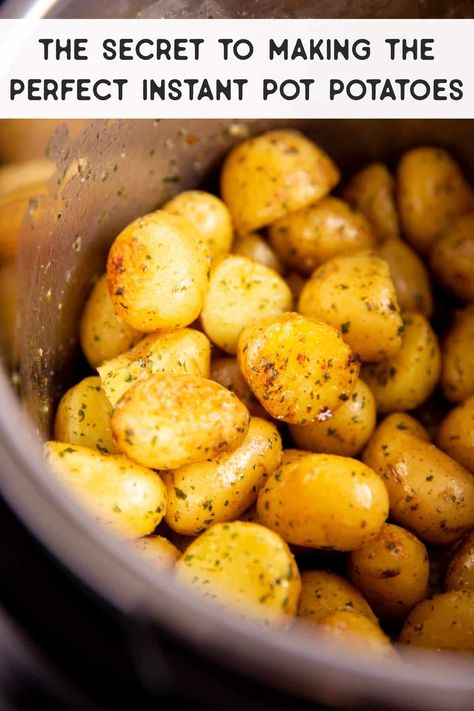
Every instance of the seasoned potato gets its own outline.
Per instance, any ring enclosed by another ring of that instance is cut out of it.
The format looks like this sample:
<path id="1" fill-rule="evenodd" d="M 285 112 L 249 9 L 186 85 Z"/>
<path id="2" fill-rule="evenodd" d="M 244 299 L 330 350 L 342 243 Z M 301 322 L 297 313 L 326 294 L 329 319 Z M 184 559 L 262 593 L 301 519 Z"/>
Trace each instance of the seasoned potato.
<path id="1" fill-rule="evenodd" d="M 142 338 L 143 334 L 125 323 L 120 317 L 116 315 L 108 289 L 107 282 L 107 275 L 103 274 L 93 288 L 85 304 L 80 323 L 80 343 L 85 356 L 90 366 L 95 369 L 105 361 L 116 357 L 131 348 Z"/>
<path id="2" fill-rule="evenodd" d="M 362 251 L 351 255 L 335 257 L 316 269 L 302 291 L 299 302 L 298 311 L 304 315 L 320 319 L 340 329 L 345 340 L 364 361 L 378 361 L 395 356 L 400 349 L 403 325 L 393 283 L 390 274 L 388 264 L 371 251 Z"/>
<path id="3" fill-rule="evenodd" d="M 286 215 L 269 226 L 269 239 L 274 249 L 285 264 L 298 271 L 309 275 L 321 264 L 331 258 L 340 255 L 371 248 L 375 245 L 375 237 L 367 220 L 363 215 L 338 198 L 327 196 L 314 205 Z"/>
<path id="4" fill-rule="evenodd" d="M 264 238 L 256 232 L 253 232 L 237 237 L 233 245 L 232 252 L 252 259 L 264 265 L 273 269 L 280 274 L 284 272 L 284 267 L 275 251 L 270 246 Z"/>
<path id="5" fill-rule="evenodd" d="M 320 452 L 345 456 L 354 456 L 359 453 L 368 441 L 375 427 L 376 421 L 376 407 L 375 400 L 370 390 L 363 381 L 359 379 L 350 398 L 338 408 L 331 419 L 325 422 L 314 422 L 304 426 L 293 425 L 289 427 L 292 438 L 298 447 L 314 452 Z"/>
<path id="6" fill-rule="evenodd" d="M 375 654 L 383 659 L 392 661 L 396 656 L 389 639 L 375 621 L 362 614 L 346 610 L 333 613 L 324 618 L 320 623 L 322 634 L 335 641 L 339 641 L 348 645 L 353 650 L 364 654 L 369 653 Z"/>
<path id="7" fill-rule="evenodd" d="M 281 464 L 282 465 L 295 461 L 304 457 L 308 456 L 308 451 L 297 449 L 291 448 L 289 449 L 285 449 L 282 451 Z"/>
<path id="8" fill-rule="evenodd" d="M 401 310 L 419 313 L 427 317 L 431 316 L 433 309 L 433 300 L 429 276 L 427 271 L 421 259 L 411 247 L 401 239 L 391 239 L 386 241 L 377 248 L 377 254 L 388 263 L 392 280 L 394 284 L 399 305 Z"/>
<path id="9" fill-rule="evenodd" d="M 287 542 L 307 547 L 328 548 L 343 551 L 355 550 L 377 535 L 388 515 L 388 495 L 382 480 L 368 467 L 355 459 L 323 454 L 312 454 L 279 467 L 259 492 L 257 510 L 262 523 L 272 529 L 278 531 Z"/>
<path id="10" fill-rule="evenodd" d="M 471 396 L 463 403 L 451 410 L 441 423 L 438 429 L 436 440 L 437 446 L 455 460 L 467 469 L 474 475 L 474 396 Z"/>
<path id="11" fill-rule="evenodd" d="M 420 647 L 427 647 L 438 651 L 442 650 L 455 651 L 474 652 L 474 591 L 464 590 L 462 591 L 450 591 L 421 602 L 411 613 L 406 621 L 400 636 L 400 643 Z"/>
<path id="12" fill-rule="evenodd" d="M 474 531 L 472 531 L 463 541 L 452 558 L 446 574 L 445 585 L 445 590 L 460 590 L 462 589 L 474 591 Z"/>
<path id="13" fill-rule="evenodd" d="M 474 194 L 464 178 L 457 164 L 445 150 L 433 147 L 419 147 L 406 152 L 399 163 L 397 173 L 397 198 L 402 230 L 411 244 L 421 253 L 428 253 L 434 243 L 450 226 L 456 218 L 474 209 Z"/>
<path id="14" fill-rule="evenodd" d="M 387 418 L 379 426 L 370 441 L 363 455 L 363 461 L 381 476 L 387 488 L 390 499 L 390 510 L 393 520 L 412 531 L 425 542 L 436 544 L 446 544 L 456 541 L 474 524 L 474 476 L 432 444 L 406 430 L 397 428 L 391 418 Z"/>
<path id="15" fill-rule="evenodd" d="M 115 407 L 111 421 L 114 440 L 121 451 L 138 463 L 156 469 L 172 469 L 214 458 L 241 445 L 247 432 L 250 418 L 247 409 L 234 394 L 217 383 L 202 377 L 183 375 L 154 375 L 136 383 L 124 394 Z"/>
<path id="16" fill-rule="evenodd" d="M 456 313 L 453 325 L 442 345 L 442 363 L 441 382 L 445 396 L 449 401 L 458 402 L 464 400 L 474 394 L 474 360 L 472 356 L 472 345 L 474 341 L 474 304 L 473 304 Z"/>
<path id="17" fill-rule="evenodd" d="M 212 269 L 208 293 L 205 298 L 201 319 L 204 330 L 211 340 L 222 350 L 232 354 L 236 352 L 238 339 L 243 329 L 248 325 L 270 316 L 277 316 L 291 309 L 293 300 L 291 292 L 281 276 L 271 269 L 247 257 L 236 255 L 230 255 L 221 259 Z"/>
<path id="18" fill-rule="evenodd" d="M 211 362 L 211 378 L 233 392 L 244 404 L 248 409 L 251 415 L 259 417 L 268 417 L 268 413 L 266 412 L 250 389 L 242 374 L 236 359 L 232 356 L 214 358 Z"/>
<path id="19" fill-rule="evenodd" d="M 414 535 L 400 527 L 392 524 L 385 524 L 375 538 L 350 554 L 348 565 L 349 577 L 362 593 L 378 616 L 384 618 L 404 618 L 416 604 L 425 598 L 428 592 L 429 564 L 426 548 Z"/>
<path id="20" fill-rule="evenodd" d="M 259 490 L 263 485 L 267 477 L 279 466 L 281 458 L 281 439 L 275 425 L 259 418 L 252 418 L 245 439 L 237 449 L 216 459 L 189 465 L 166 473 L 164 479 L 168 493 L 168 504 L 166 521 L 170 528 L 185 535 L 197 535 L 214 523 L 236 520 L 255 502 Z"/>
<path id="21" fill-rule="evenodd" d="M 430 261 L 433 272 L 437 280 L 456 297 L 466 301 L 474 301 L 474 214 L 470 214 L 460 218 L 437 240 L 432 249 Z"/>
<path id="22" fill-rule="evenodd" d="M 108 287 L 116 313 L 129 325 L 141 331 L 150 332 L 161 329 L 182 327 L 192 323 L 201 311 L 208 285 L 210 254 L 198 229 L 185 219 L 162 210 L 158 210 L 135 220 L 120 233 L 112 245 L 107 262 Z"/>
<path id="23" fill-rule="evenodd" d="M 234 147 L 225 159 L 221 175 L 221 194 L 229 208 L 237 231 L 244 234 L 268 225 L 284 215 L 316 202 L 332 190 L 339 180 L 339 171 L 327 154 L 299 132 L 294 130 L 275 130 L 247 140 Z"/>
<path id="24" fill-rule="evenodd" d="M 100 523 L 110 528 L 124 538 L 137 538 L 151 534 L 164 516 L 166 508 L 166 488 L 157 473 L 135 463 L 120 455 L 104 454 L 85 447 L 58 442 L 50 441 L 45 444 L 45 453 L 47 461 L 59 482 L 71 492 L 96 518 Z"/>
<path id="25" fill-rule="evenodd" d="M 56 412 L 54 435 L 58 441 L 75 445 L 80 445 L 106 453 L 115 453 L 119 452 L 113 441 L 110 421 L 112 413 L 112 408 L 103 391 L 99 377 L 93 376 L 84 379 L 68 390 L 61 399 Z"/>
<path id="26" fill-rule="evenodd" d="M 398 216 L 395 201 L 395 193 L 394 180 L 386 166 L 380 163 L 371 163 L 354 175 L 342 193 L 344 199 L 364 214 L 370 223 L 378 240 L 382 243 L 389 239 L 398 237 L 400 232 Z"/>
<path id="27" fill-rule="evenodd" d="M 208 247 L 212 259 L 227 254 L 230 250 L 233 237 L 233 231 L 231 218 L 229 210 L 223 201 L 213 194 L 200 190 L 190 190 L 179 193 L 164 205 L 162 209 L 174 215 L 181 216 L 191 223 L 199 230 L 205 243 Z"/>
<path id="28" fill-rule="evenodd" d="M 302 586 L 298 609 L 298 617 L 303 618 L 309 622 L 319 623 L 327 616 L 340 611 L 351 611 L 365 616 L 376 621 L 375 614 L 357 588 L 353 587 L 346 579 L 335 573 L 317 570 L 308 570 L 301 573 L 301 582 Z"/>
<path id="29" fill-rule="evenodd" d="M 215 524 L 192 543 L 177 564 L 176 569 L 177 580 L 193 586 L 203 594 L 243 615 L 274 626 L 287 626 L 297 609 L 301 585 L 298 569 L 289 548 L 278 534 L 254 523 L 235 521 L 237 522 Z"/>
<path id="30" fill-rule="evenodd" d="M 411 410 L 422 404 L 430 396 L 437 384 L 441 373 L 441 354 L 437 338 L 426 318 L 420 314 L 411 313 L 404 316 L 404 326 L 401 349 L 395 356 L 377 363 L 363 365 L 362 376 L 373 393 L 380 414 L 398 410 Z"/>
<path id="31" fill-rule="evenodd" d="M 133 541 L 133 547 L 139 554 L 145 558 L 147 562 L 160 568 L 173 568 L 181 553 L 178 548 L 165 537 L 158 535 L 153 535 Z"/>
<path id="32" fill-rule="evenodd" d="M 404 432 L 408 432 L 421 439 L 428 442 L 430 441 L 430 436 L 426 428 L 416 419 L 407 413 L 403 412 L 396 412 L 385 417 L 383 421 L 386 432 L 389 432 L 391 428 Z"/>
<path id="33" fill-rule="evenodd" d="M 318 419 L 323 421 L 331 417 L 334 411 L 352 395 L 359 372 L 359 362 L 336 329 L 324 323 L 292 313 L 278 317 L 265 319 L 245 328 L 239 339 L 237 356 L 239 365 L 248 384 L 267 412 L 277 419 L 293 424 L 304 424 Z"/>
<path id="34" fill-rule="evenodd" d="M 208 377 L 210 373 L 210 360 L 211 346 L 207 337 L 198 330 L 187 328 L 183 328 L 168 332 L 155 332 L 144 337 L 129 351 L 111 360 L 105 362 L 98 370 L 101 380 L 103 389 L 110 403 L 114 406 L 126 391 L 136 382 L 155 374 L 184 374 Z"/>

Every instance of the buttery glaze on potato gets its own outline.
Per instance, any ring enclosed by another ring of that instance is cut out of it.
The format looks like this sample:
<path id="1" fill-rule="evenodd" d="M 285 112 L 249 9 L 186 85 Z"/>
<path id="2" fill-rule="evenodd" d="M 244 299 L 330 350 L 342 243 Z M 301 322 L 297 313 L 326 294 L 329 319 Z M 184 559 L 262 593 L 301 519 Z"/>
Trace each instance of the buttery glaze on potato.
<path id="1" fill-rule="evenodd" d="M 411 247 L 401 239 L 389 239 L 376 248 L 376 253 L 389 264 L 390 274 L 394 284 L 398 302 L 402 312 L 414 312 L 419 313 L 429 318 L 433 311 L 433 300 L 429 275 L 421 259 Z"/>
<path id="2" fill-rule="evenodd" d="M 274 269 L 277 273 L 283 274 L 285 270 L 281 261 L 276 253 L 262 236 L 255 232 L 238 236 L 235 240 L 232 247 L 232 252 L 252 259 L 270 268 Z"/>
<path id="3" fill-rule="evenodd" d="M 441 422 L 436 435 L 436 443 L 438 447 L 467 469 L 474 475 L 474 395 L 467 398 L 465 402 L 452 409 Z"/>
<path id="4" fill-rule="evenodd" d="M 474 592 L 474 529 L 466 537 L 456 551 L 450 562 L 446 575 L 445 586 L 445 590 L 470 590 Z"/>
<path id="5" fill-rule="evenodd" d="M 469 214 L 458 219 L 446 233 L 441 236 L 434 245 L 431 254 L 431 267 L 435 277 L 445 288 L 458 298 L 470 302 L 474 301 L 474 214 Z"/>
<path id="6" fill-rule="evenodd" d="M 453 324 L 442 345 L 442 362 L 441 383 L 445 397 L 452 402 L 459 402 L 474 394 L 474 360 L 472 356 L 472 345 L 474 341 L 474 303 L 459 311 L 455 315 Z"/>
<path id="7" fill-rule="evenodd" d="M 324 618 L 321 622 L 321 634 L 335 641 L 342 642 L 355 652 L 366 654 L 371 653 L 377 655 L 378 660 L 394 662 L 396 655 L 388 637 L 374 620 L 353 611 L 346 610 L 333 613 Z"/>
<path id="8" fill-rule="evenodd" d="M 376 616 L 359 590 L 344 578 L 336 573 L 319 570 L 308 570 L 301 573 L 301 582 L 302 586 L 298 609 L 298 616 L 309 622 L 319 623 L 327 616 L 340 611 L 352 611 L 365 616 L 376 621 Z"/>

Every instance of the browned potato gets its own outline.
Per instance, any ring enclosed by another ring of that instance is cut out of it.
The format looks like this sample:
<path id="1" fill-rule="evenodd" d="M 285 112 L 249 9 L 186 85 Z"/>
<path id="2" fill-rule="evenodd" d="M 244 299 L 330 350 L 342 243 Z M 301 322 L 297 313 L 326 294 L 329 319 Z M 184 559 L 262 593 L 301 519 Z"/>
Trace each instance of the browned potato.
<path id="1" fill-rule="evenodd" d="M 474 360 L 472 356 L 472 345 L 474 341 L 474 303 L 456 313 L 453 325 L 442 345 L 442 363 L 441 382 L 446 398 L 454 402 L 462 401 L 474 394 Z"/>
<path id="2" fill-rule="evenodd" d="M 434 245 L 431 254 L 431 267 L 436 278 L 444 287 L 457 297 L 466 301 L 474 301 L 474 214 L 469 214 L 458 219 L 445 234 L 438 239 Z"/>
<path id="3" fill-rule="evenodd" d="M 232 248 L 232 252 L 252 259 L 264 265 L 273 269 L 281 275 L 284 271 L 284 267 L 275 251 L 270 246 L 266 240 L 259 233 L 253 232 L 237 237 Z"/>
<path id="4" fill-rule="evenodd" d="M 389 239 L 398 237 L 400 232 L 398 216 L 395 201 L 394 179 L 385 165 L 378 163 L 371 163 L 355 174 L 343 191 L 343 197 L 354 207 L 361 211 L 368 219 L 378 240 L 382 243 Z"/>
<path id="5" fill-rule="evenodd" d="M 474 396 L 471 396 L 463 403 L 451 410 L 441 423 L 438 429 L 436 440 L 437 446 L 455 460 L 461 464 L 474 475 Z"/>
<path id="6" fill-rule="evenodd" d="M 340 611 L 352 611 L 376 621 L 376 616 L 360 592 L 344 578 L 334 573 L 317 570 L 308 570 L 301 574 L 302 587 L 298 610 L 298 617 L 303 618 L 305 621 L 319 623 L 327 616 Z"/>
<path id="7" fill-rule="evenodd" d="M 458 591 L 449 591 L 422 602 L 414 608 L 404 625 L 400 638 L 401 643 L 419 647 L 427 647 L 438 651 L 443 650 L 461 652 L 474 652 L 474 591 L 466 590 Z"/>
<path id="8" fill-rule="evenodd" d="M 244 404 L 248 409 L 251 415 L 259 417 L 268 417 L 268 414 L 259 402 L 248 386 L 243 376 L 237 361 L 233 356 L 214 358 L 211 363 L 211 379 L 219 383 L 233 392 Z"/>
<path id="9" fill-rule="evenodd" d="M 355 652 L 376 654 L 381 660 L 392 661 L 396 657 L 395 652 L 388 638 L 377 623 L 365 616 L 352 611 L 338 611 L 324 618 L 321 622 L 321 632 L 330 639 L 342 642 Z"/>
<path id="10" fill-rule="evenodd" d="M 461 589 L 474 591 L 474 531 L 470 531 L 472 532 L 464 539 L 454 555 L 451 561 L 446 574 L 445 585 L 445 590 L 461 590 Z"/>
<path id="11" fill-rule="evenodd" d="M 413 249 L 401 239 L 391 239 L 386 241 L 377 248 L 377 254 L 387 261 L 395 288 L 398 302 L 401 310 L 404 311 L 420 313 L 429 318 L 433 310 L 433 301 L 429 276 L 427 271 L 421 259 Z"/>

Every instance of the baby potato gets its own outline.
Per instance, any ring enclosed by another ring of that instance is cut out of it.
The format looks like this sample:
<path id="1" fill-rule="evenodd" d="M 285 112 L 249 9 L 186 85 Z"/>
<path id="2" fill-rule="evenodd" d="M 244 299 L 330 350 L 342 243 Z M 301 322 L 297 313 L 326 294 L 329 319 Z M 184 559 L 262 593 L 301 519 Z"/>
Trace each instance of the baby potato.
<path id="1" fill-rule="evenodd" d="M 252 259 L 272 269 L 281 274 L 284 272 L 284 267 L 275 251 L 270 246 L 266 240 L 262 236 L 255 232 L 237 237 L 233 245 L 232 252 Z"/>
<path id="2" fill-rule="evenodd" d="M 260 404 L 257 399 L 248 386 L 243 376 L 236 359 L 232 356 L 214 358 L 211 362 L 211 371 L 210 378 L 232 391 L 247 408 L 251 415 L 259 417 L 268 417 L 268 414 Z"/>
<path id="3" fill-rule="evenodd" d="M 411 313 L 404 316 L 404 326 L 401 350 L 394 356 L 381 362 L 363 365 L 362 376 L 371 390 L 376 400 L 378 413 L 386 413 L 397 410 L 411 410 L 423 404 L 432 393 L 438 382 L 441 371 L 441 353 L 437 338 L 426 318 L 422 314 Z"/>
<path id="4" fill-rule="evenodd" d="M 371 163 L 354 175 L 343 191 L 342 196 L 349 204 L 363 213 L 369 221 L 379 242 L 384 243 L 387 239 L 397 238 L 400 232 L 398 216 L 395 201 L 395 191 L 394 180 L 387 167 L 380 163 Z"/>
<path id="5" fill-rule="evenodd" d="M 469 214 L 460 218 L 436 241 L 431 252 L 430 260 L 432 270 L 437 280 L 449 291 L 455 296 L 466 301 L 474 301 L 474 214 Z"/>
<path id="6" fill-rule="evenodd" d="M 291 309 L 293 300 L 291 292 L 282 277 L 273 270 L 249 258 L 238 255 L 227 255 L 212 268 L 208 292 L 205 298 L 201 319 L 204 330 L 211 340 L 223 351 L 235 354 L 239 337 L 245 327 L 266 317 L 277 316 Z"/>
<path id="7" fill-rule="evenodd" d="M 442 362 L 441 383 L 445 397 L 452 402 L 462 401 L 474 394 L 474 359 L 472 355 L 472 345 L 474 341 L 474 303 L 457 312 L 455 316 L 453 325 L 442 345 Z"/>
<path id="8" fill-rule="evenodd" d="M 172 469 L 214 458 L 241 445 L 247 432 L 250 418 L 247 409 L 234 394 L 217 383 L 202 377 L 185 375 L 154 375 L 132 385 L 115 406 L 111 421 L 112 430 L 117 447 L 134 461 L 154 469 Z"/>
<path id="9" fill-rule="evenodd" d="M 308 570 L 301 573 L 301 582 L 302 586 L 298 609 L 298 616 L 306 621 L 318 623 L 331 614 L 341 611 L 351 611 L 365 616 L 376 621 L 376 616 L 360 592 L 345 579 L 335 573 L 317 570 Z"/>
<path id="10" fill-rule="evenodd" d="M 355 550 L 376 536 L 387 518 L 389 505 L 387 492 L 381 478 L 371 469 L 355 459 L 325 454 L 311 454 L 280 467 L 269 479 L 258 495 L 257 510 L 261 523 L 276 531 L 289 543 L 315 548 L 328 548 L 343 551 Z"/>
<path id="11" fill-rule="evenodd" d="M 363 461 L 381 476 L 387 488 L 390 500 L 390 510 L 393 520 L 412 531 L 425 542 L 437 545 L 452 543 L 461 537 L 474 523 L 474 476 L 432 444 L 405 430 L 399 429 L 387 418 L 378 427 L 364 452 Z"/>
<path id="12" fill-rule="evenodd" d="M 208 377 L 210 373 L 210 361 L 211 345 L 207 337 L 198 330 L 187 328 L 164 332 L 155 332 L 144 337 L 129 351 L 111 360 L 105 362 L 98 370 L 101 379 L 103 390 L 113 407 L 126 391 L 136 382 L 155 374 L 179 375 L 184 374 Z"/>
<path id="13" fill-rule="evenodd" d="M 349 578 L 359 589 L 379 617 L 391 619 L 405 618 L 412 608 L 427 596 L 430 569 L 426 548 L 413 534 L 398 526 L 386 523 L 375 538 L 350 554 L 348 564 Z"/>
<path id="14" fill-rule="evenodd" d="M 474 196 L 458 165 L 445 150 L 435 147 L 419 147 L 408 151 L 403 155 L 397 169 L 397 198 L 402 230 L 409 242 L 421 253 L 425 254 L 429 252 L 433 244 L 458 217 L 474 210 Z"/>
<path id="15" fill-rule="evenodd" d="M 294 558 L 287 545 L 278 534 L 255 523 L 237 521 L 230 523 L 219 523 L 214 525 L 190 544 L 186 552 L 177 563 L 176 574 L 178 581 L 189 584 L 221 605 L 245 616 L 273 626 L 286 627 L 296 613 L 301 586 L 300 577 Z"/>
<path id="16" fill-rule="evenodd" d="M 323 422 L 315 422 L 302 426 L 290 425 L 289 430 L 294 441 L 298 447 L 314 452 L 320 452 L 345 456 L 356 456 L 367 443 L 375 427 L 376 421 L 376 407 L 375 400 L 369 388 L 362 380 L 358 379 L 351 397 L 340 406 L 329 421 Z"/>
<path id="17" fill-rule="evenodd" d="M 364 361 L 380 361 L 395 356 L 400 349 L 403 325 L 393 282 L 390 276 L 388 264 L 373 252 L 362 251 L 354 254 L 332 258 L 316 269 L 302 291 L 299 302 L 298 311 L 304 315 L 320 319 L 340 329 L 345 340 Z"/>
<path id="18" fill-rule="evenodd" d="M 103 274 L 93 288 L 85 304 L 80 321 L 80 343 L 84 354 L 90 366 L 95 369 L 105 361 L 112 359 L 130 349 L 142 338 L 143 334 L 130 326 L 117 316 L 107 287 L 107 275 Z"/>
<path id="19" fill-rule="evenodd" d="M 256 501 L 258 491 L 263 485 L 266 479 L 280 464 L 282 447 L 279 433 L 275 426 L 269 422 L 258 418 L 252 418 L 245 438 L 238 448 L 215 459 L 181 467 L 163 475 L 168 494 L 168 505 L 166 519 L 168 526 L 177 532 L 186 535 L 198 535 L 214 523 L 236 520 Z"/>
<path id="20" fill-rule="evenodd" d="M 226 157 L 221 174 L 221 194 L 231 213 L 234 224 L 239 233 L 244 234 L 268 225 L 284 215 L 316 202 L 332 190 L 339 180 L 339 171 L 334 163 L 325 152 L 298 131 L 292 130 L 274 130 L 249 139 L 235 146 Z"/>
<path id="21" fill-rule="evenodd" d="M 107 263 L 108 287 L 116 313 L 130 326 L 144 332 L 181 327 L 192 323 L 201 311 L 208 286 L 210 257 L 209 250 L 197 228 L 182 217 L 159 210 L 135 220 L 122 231 L 115 240 L 109 252 Z"/>
<path id="22" fill-rule="evenodd" d="M 303 209 L 286 215 L 270 225 L 268 233 L 271 245 L 284 263 L 304 274 L 311 274 L 315 268 L 332 257 L 371 248 L 375 245 L 375 238 L 369 223 L 363 215 L 338 198 L 328 196 L 318 202 Z"/>
<path id="23" fill-rule="evenodd" d="M 119 452 L 113 441 L 110 421 L 112 413 L 112 408 L 102 389 L 100 378 L 95 375 L 84 379 L 68 390 L 61 399 L 56 412 L 54 431 L 54 436 L 58 441 L 75 445 L 80 445 L 106 453 L 115 453 Z"/>
<path id="24" fill-rule="evenodd" d="M 407 432 L 425 441 L 430 442 L 430 436 L 426 428 L 416 419 L 407 413 L 405 412 L 396 412 L 385 417 L 383 421 L 385 430 L 388 433 L 392 427 L 397 430 Z"/>
<path id="25" fill-rule="evenodd" d="M 162 209 L 174 215 L 181 216 L 197 228 L 209 250 L 212 259 L 227 254 L 230 250 L 233 237 L 233 228 L 229 210 L 223 201 L 216 196 L 208 192 L 200 190 L 189 190 L 180 193 L 163 205 Z"/>
<path id="26" fill-rule="evenodd" d="M 459 652 L 474 652 L 474 591 L 466 590 L 446 592 L 424 601 L 417 605 L 407 619 L 401 633 L 400 638 L 400 643 L 419 647 L 426 647 L 439 651 L 443 650 Z"/>
<path id="27" fill-rule="evenodd" d="M 151 534 L 163 518 L 166 508 L 166 488 L 157 473 L 139 465 L 120 455 L 101 453 L 85 447 L 53 441 L 45 443 L 45 455 L 47 461 L 58 480 L 98 521 L 124 538 L 137 538 Z"/>
<path id="28" fill-rule="evenodd" d="M 349 610 L 335 612 L 329 615 L 321 621 L 321 633 L 330 639 L 349 645 L 350 649 L 364 654 L 371 653 L 391 661 L 397 657 L 389 639 L 374 620 L 370 619 L 366 616 Z"/>
<path id="29" fill-rule="evenodd" d="M 436 443 L 438 447 L 463 466 L 474 475 L 474 396 L 471 396 L 463 403 L 452 409 L 443 420 L 439 426 L 436 438 Z"/>
<path id="30" fill-rule="evenodd" d="M 308 456 L 308 451 L 291 448 L 289 449 L 285 449 L 282 451 L 281 464 L 282 466 L 288 463 L 295 461 L 304 457 Z"/>
<path id="31" fill-rule="evenodd" d="M 399 305 L 402 311 L 406 311 L 420 313 L 428 318 L 433 314 L 433 300 L 429 276 L 427 271 L 421 259 L 411 247 L 401 239 L 388 239 L 377 248 L 377 254 L 388 263 L 392 280 L 394 284 Z"/>
<path id="32" fill-rule="evenodd" d="M 160 569 L 167 568 L 173 568 L 181 553 L 176 546 L 172 544 L 169 540 L 162 536 L 158 535 L 153 535 L 133 541 L 133 548 L 152 565 L 157 565 Z"/>
<path id="33" fill-rule="evenodd" d="M 445 585 L 445 590 L 461 590 L 461 589 L 474 591 L 474 529 L 466 537 L 456 551 L 450 563 L 446 574 Z"/>
<path id="34" fill-rule="evenodd" d="M 354 389 L 360 369 L 358 360 L 336 329 L 315 319 L 303 317 L 295 313 L 289 313 L 279 317 L 268 318 L 246 327 L 241 334 L 238 344 L 237 360 L 247 383 L 267 412 L 274 418 L 293 424 L 304 424 L 317 420 L 325 421 L 350 397 Z"/>

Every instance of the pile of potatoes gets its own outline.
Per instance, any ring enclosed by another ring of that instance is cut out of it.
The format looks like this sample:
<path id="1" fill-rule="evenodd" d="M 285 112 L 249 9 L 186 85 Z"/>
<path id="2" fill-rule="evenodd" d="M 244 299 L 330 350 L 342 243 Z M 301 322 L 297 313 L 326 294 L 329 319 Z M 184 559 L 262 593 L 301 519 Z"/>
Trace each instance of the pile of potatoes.
<path id="1" fill-rule="evenodd" d="M 333 195 L 340 178 L 338 168 L 324 151 L 296 130 L 277 130 L 243 141 L 227 155 L 221 171 L 221 198 L 198 189 L 180 193 L 154 213 L 137 218 L 118 235 L 110 248 L 106 273 L 98 279 L 84 307 L 80 328 L 81 345 L 93 373 L 65 393 L 56 411 L 55 440 L 44 445 L 53 473 L 99 520 L 129 542 L 160 574 L 164 568 L 223 607 L 273 626 L 288 628 L 299 617 L 321 633 L 391 661 L 398 658 L 392 642 L 474 653 L 474 302 L 474 194 L 451 155 L 436 147 L 415 148 L 402 156 L 394 178 L 383 164 L 369 164 Z M 431 278 L 442 301 L 455 315 L 437 323 Z M 441 560 L 450 562 L 445 576 Z"/>

